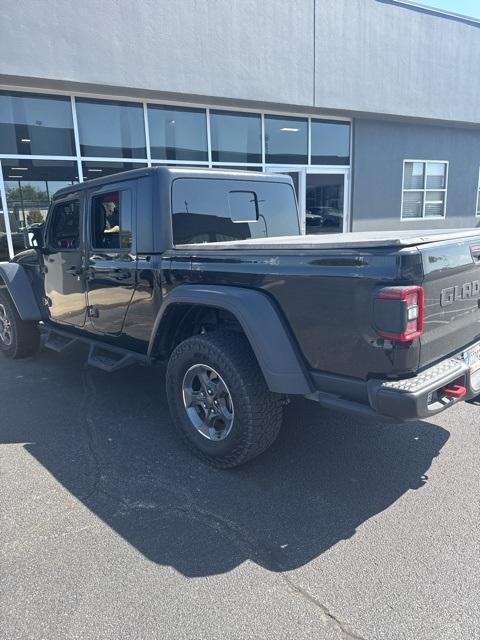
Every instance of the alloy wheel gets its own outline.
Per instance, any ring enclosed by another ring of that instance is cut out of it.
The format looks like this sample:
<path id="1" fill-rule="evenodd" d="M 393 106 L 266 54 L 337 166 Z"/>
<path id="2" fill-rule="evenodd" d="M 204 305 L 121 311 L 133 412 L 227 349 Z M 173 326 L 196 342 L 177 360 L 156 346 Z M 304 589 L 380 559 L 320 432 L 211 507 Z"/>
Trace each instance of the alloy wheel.
<path id="1" fill-rule="evenodd" d="M 186 412 L 193 427 L 204 437 L 212 441 L 220 441 L 225 439 L 232 430 L 234 418 L 234 408 L 230 392 L 225 382 L 218 372 L 208 365 L 202 364 L 196 364 L 188 369 L 183 378 L 182 389 L 183 402 Z"/>
<path id="2" fill-rule="evenodd" d="M 0 339 L 5 346 L 11 346 L 12 342 L 12 325 L 10 320 L 6 309 L 4 305 L 0 303 Z"/>

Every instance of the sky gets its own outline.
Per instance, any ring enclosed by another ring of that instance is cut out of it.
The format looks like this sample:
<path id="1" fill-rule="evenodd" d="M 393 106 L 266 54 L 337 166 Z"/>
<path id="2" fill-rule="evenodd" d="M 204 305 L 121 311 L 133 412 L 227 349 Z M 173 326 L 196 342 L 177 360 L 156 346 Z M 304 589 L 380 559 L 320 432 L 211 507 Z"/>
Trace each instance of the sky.
<path id="1" fill-rule="evenodd" d="M 480 0 L 416 0 L 421 4 L 448 11 L 480 19 Z"/>

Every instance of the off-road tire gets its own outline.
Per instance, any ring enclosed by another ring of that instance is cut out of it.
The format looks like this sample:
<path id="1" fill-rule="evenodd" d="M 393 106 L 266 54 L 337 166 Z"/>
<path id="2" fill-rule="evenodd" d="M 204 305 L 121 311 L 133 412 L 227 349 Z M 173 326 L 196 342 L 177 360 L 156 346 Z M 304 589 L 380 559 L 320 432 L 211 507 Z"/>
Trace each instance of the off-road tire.
<path id="1" fill-rule="evenodd" d="M 172 353 L 167 367 L 166 386 L 168 401 L 172 418 L 187 445 L 197 457 L 216 467 L 225 469 L 239 466 L 259 455 L 271 446 L 277 437 L 281 427 L 283 412 L 283 398 L 277 394 L 270 392 L 247 339 L 240 333 L 219 330 L 191 337 L 179 344 Z M 218 372 L 225 382 L 232 398 L 234 409 L 233 425 L 226 438 L 218 442 L 209 440 L 199 433 L 191 422 L 184 405 L 182 387 L 184 377 L 189 368 L 198 364 L 206 365 Z"/>
<path id="2" fill-rule="evenodd" d="M 10 323 L 10 344 L 7 344 L 0 338 L 0 351 L 8 357 L 12 359 L 20 359 L 33 355 L 38 351 L 40 343 L 40 334 L 37 322 L 24 321 L 21 319 L 8 291 L 4 287 L 0 291 L 0 304 L 3 308 Z"/>

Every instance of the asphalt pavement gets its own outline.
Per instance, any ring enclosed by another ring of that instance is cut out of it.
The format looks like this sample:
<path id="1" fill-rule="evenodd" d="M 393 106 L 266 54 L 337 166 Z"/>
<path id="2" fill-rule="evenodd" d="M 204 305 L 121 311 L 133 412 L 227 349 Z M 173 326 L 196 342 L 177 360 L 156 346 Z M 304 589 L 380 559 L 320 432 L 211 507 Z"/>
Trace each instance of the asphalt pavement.
<path id="1" fill-rule="evenodd" d="M 287 409 L 284 428 L 276 444 L 265 455 L 234 471 L 217 471 L 196 460 L 183 446 L 171 424 L 166 404 L 162 370 L 134 366 L 111 375 L 85 367 L 85 350 L 67 356 L 43 351 L 36 359 L 12 362 L 0 356 L 0 636 L 1 640 L 248 639 L 474 640 L 480 637 L 480 407 L 463 404 L 429 421 L 398 425 L 382 425 L 328 411 L 309 401 L 294 401 Z"/>

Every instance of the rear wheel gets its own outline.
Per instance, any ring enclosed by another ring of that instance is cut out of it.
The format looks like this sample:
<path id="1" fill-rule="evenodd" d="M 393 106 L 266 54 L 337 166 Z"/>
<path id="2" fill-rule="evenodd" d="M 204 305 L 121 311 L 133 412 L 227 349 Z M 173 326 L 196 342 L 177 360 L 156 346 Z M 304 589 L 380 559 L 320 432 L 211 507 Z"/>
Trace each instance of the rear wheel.
<path id="1" fill-rule="evenodd" d="M 269 391 L 246 337 L 234 332 L 218 331 L 192 337 L 179 344 L 172 354 L 167 368 L 167 394 L 172 418 L 190 448 L 198 457 L 219 468 L 230 468 L 238 466 L 257 456 L 267 449 L 275 440 L 281 427 L 283 408 L 281 397 Z"/>
<path id="2" fill-rule="evenodd" d="M 15 306 L 9 294 L 5 289 L 0 289 L 0 350 L 8 357 L 14 359 L 18 359 L 30 356 L 37 352 L 40 344 L 40 334 L 37 322 L 28 322 L 21 319 Z"/>

